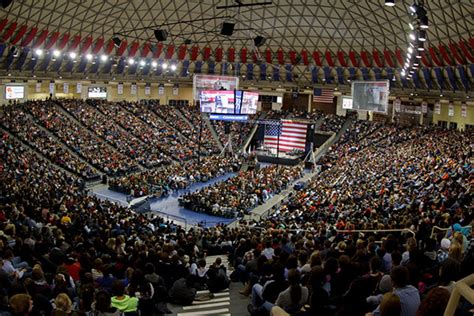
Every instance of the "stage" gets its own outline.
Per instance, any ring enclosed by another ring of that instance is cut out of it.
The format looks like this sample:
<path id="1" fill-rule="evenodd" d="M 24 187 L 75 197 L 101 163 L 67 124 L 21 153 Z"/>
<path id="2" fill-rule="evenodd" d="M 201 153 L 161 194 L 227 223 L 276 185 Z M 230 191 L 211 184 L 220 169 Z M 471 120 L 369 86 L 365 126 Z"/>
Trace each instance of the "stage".
<path id="1" fill-rule="evenodd" d="M 298 164 L 303 161 L 306 156 L 304 152 L 288 154 L 288 153 L 281 152 L 277 154 L 276 151 L 264 150 L 257 150 L 256 153 L 258 161 L 264 163 L 278 164 L 283 165 L 294 166 Z"/>

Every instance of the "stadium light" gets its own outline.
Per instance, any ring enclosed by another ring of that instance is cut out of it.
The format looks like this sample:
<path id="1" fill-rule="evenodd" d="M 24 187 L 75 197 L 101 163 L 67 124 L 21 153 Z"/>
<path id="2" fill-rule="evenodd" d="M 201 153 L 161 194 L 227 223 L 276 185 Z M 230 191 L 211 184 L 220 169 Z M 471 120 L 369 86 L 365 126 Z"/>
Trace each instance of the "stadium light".
<path id="1" fill-rule="evenodd" d="M 414 30 L 414 26 L 413 23 L 412 24 L 410 21 L 409 26 L 412 31 Z"/>
<path id="2" fill-rule="evenodd" d="M 53 53 L 54 58 L 55 57 L 59 57 L 60 55 L 60 51 L 58 50 L 54 50 Z"/>
<path id="3" fill-rule="evenodd" d="M 37 56 L 41 56 L 43 53 L 44 52 L 40 49 L 36 49 L 35 52 L 35 53 Z"/>
<path id="4" fill-rule="evenodd" d="M 167 69 L 168 65 L 167 63 L 163 63 L 162 66 L 163 69 Z"/>
<path id="5" fill-rule="evenodd" d="M 132 58 L 129 58 L 128 60 L 128 64 L 133 65 L 135 62 L 136 61 Z"/>
<path id="6" fill-rule="evenodd" d="M 71 59 L 75 59 L 77 55 L 75 52 L 70 52 L 69 55 Z"/>
<path id="7" fill-rule="evenodd" d="M 101 55 L 101 61 L 105 62 L 108 58 L 107 55 Z"/>
<path id="8" fill-rule="evenodd" d="M 423 29 L 428 29 L 429 27 L 428 22 L 428 18 L 429 17 L 425 16 L 420 19 L 420 28 Z"/>
<path id="9" fill-rule="evenodd" d="M 146 62 L 143 60 L 140 61 L 140 66 L 142 66 L 142 67 L 146 65 Z"/>
<path id="10" fill-rule="evenodd" d="M 92 54 L 87 54 L 86 57 L 87 60 L 90 61 L 94 58 L 93 57 Z"/>
<path id="11" fill-rule="evenodd" d="M 414 32 L 410 32 L 409 37 L 411 40 L 415 41 L 416 40 L 416 36 Z"/>
<path id="12" fill-rule="evenodd" d="M 174 71 L 177 69 L 177 66 L 174 64 L 171 65 L 171 70 Z"/>
<path id="13" fill-rule="evenodd" d="M 413 53 L 413 49 L 410 45 L 410 47 L 408 47 L 408 51 L 410 54 Z"/>
<path id="14" fill-rule="evenodd" d="M 420 30 L 419 33 L 419 41 L 426 41 L 426 31 L 424 30 Z"/>
<path id="15" fill-rule="evenodd" d="M 152 67 L 156 68 L 157 67 L 157 63 L 158 62 L 154 61 L 150 64 L 152 64 Z"/>
<path id="16" fill-rule="evenodd" d="M 395 0 L 385 0 L 385 6 L 387 6 L 391 7 L 395 6 Z"/>

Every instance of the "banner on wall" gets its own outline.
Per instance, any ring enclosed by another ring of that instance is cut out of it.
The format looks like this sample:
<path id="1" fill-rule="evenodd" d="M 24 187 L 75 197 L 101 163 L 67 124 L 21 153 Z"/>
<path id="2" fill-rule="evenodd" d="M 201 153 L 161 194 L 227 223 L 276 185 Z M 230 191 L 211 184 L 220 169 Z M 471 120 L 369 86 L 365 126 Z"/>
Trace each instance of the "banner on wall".
<path id="1" fill-rule="evenodd" d="M 131 95 L 136 95 L 137 93 L 137 87 L 136 83 L 132 83 L 131 86 Z"/>
<path id="2" fill-rule="evenodd" d="M 50 81 L 49 86 L 49 92 L 50 94 L 54 94 L 55 90 L 55 83 L 54 81 Z"/>
<path id="3" fill-rule="evenodd" d="M 466 103 L 462 103 L 461 108 L 461 117 L 466 118 L 467 116 L 467 107 Z"/>
<path id="4" fill-rule="evenodd" d="M 441 111 L 441 105 L 439 101 L 436 101 L 434 105 L 434 110 L 435 114 L 440 115 Z"/>
<path id="5" fill-rule="evenodd" d="M 63 90 L 64 94 L 68 94 L 69 92 L 69 83 L 64 83 L 63 86 Z"/>
<path id="6" fill-rule="evenodd" d="M 452 102 L 450 102 L 448 108 L 448 116 L 452 117 L 453 115 L 454 117 L 454 106 Z"/>
<path id="7" fill-rule="evenodd" d="M 39 80 L 36 84 L 35 91 L 36 93 L 40 93 L 41 92 L 41 88 L 42 84 Z"/>
<path id="8" fill-rule="evenodd" d="M 145 86 L 145 95 L 150 95 L 151 93 L 151 87 L 149 83 L 148 82 Z"/>
<path id="9" fill-rule="evenodd" d="M 401 102 L 400 98 L 396 98 L 393 102 L 393 104 L 395 112 L 400 112 L 401 110 Z"/>
<path id="10" fill-rule="evenodd" d="M 173 94 L 174 96 L 178 96 L 179 94 L 179 86 L 178 84 L 174 84 L 173 89 Z"/>
<path id="11" fill-rule="evenodd" d="M 119 82 L 117 86 L 117 94 L 119 95 L 123 95 L 123 83 L 121 82 Z"/>
<path id="12" fill-rule="evenodd" d="M 162 96 L 163 94 L 164 96 L 165 88 L 163 84 L 162 84 L 160 84 L 158 88 L 158 95 Z"/>
<path id="13" fill-rule="evenodd" d="M 421 112 L 423 113 L 427 113 L 428 111 L 428 103 L 425 101 L 424 100 L 421 104 Z"/>
<path id="14" fill-rule="evenodd" d="M 79 82 L 76 84 L 76 93 L 78 93 L 78 94 L 82 93 L 82 84 L 83 83 Z"/>

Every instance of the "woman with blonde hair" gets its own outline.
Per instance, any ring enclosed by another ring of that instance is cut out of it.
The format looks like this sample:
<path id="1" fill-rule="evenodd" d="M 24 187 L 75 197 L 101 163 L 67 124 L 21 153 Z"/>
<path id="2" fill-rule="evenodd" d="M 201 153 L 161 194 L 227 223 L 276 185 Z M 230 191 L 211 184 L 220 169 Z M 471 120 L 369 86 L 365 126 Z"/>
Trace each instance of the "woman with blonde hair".
<path id="1" fill-rule="evenodd" d="M 67 315 L 71 314 L 72 310 L 72 302 L 68 295 L 64 293 L 59 293 L 61 294 L 58 294 L 54 301 L 55 308 L 53 312 L 53 316 L 60 316 Z"/>

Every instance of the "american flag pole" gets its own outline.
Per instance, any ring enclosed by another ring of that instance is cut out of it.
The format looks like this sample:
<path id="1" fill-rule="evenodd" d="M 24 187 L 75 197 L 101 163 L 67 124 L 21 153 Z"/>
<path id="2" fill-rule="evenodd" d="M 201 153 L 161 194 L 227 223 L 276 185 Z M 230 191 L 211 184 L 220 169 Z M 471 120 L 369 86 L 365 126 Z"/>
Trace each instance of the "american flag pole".
<path id="1" fill-rule="evenodd" d="M 281 119 L 278 123 L 278 127 L 277 144 L 277 165 L 276 172 L 278 172 L 279 166 L 279 144 L 282 124 L 281 123 Z"/>

